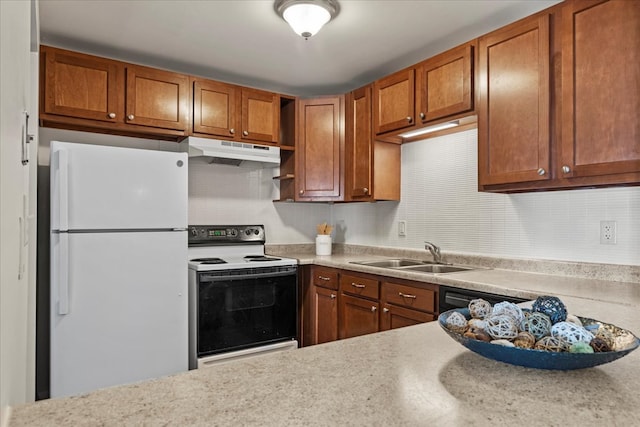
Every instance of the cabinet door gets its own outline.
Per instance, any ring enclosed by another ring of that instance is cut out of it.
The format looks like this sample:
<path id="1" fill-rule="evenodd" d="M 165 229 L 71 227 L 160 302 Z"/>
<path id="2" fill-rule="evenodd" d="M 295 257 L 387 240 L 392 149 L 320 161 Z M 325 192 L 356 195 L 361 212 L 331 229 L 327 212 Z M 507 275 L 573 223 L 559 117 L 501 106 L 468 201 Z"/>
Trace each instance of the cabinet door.
<path id="1" fill-rule="evenodd" d="M 339 318 L 340 332 L 339 337 L 342 339 L 373 333 L 378 331 L 379 314 L 379 303 L 377 302 L 342 294 L 340 304 L 340 314 Z"/>
<path id="2" fill-rule="evenodd" d="M 301 100 L 299 106 L 298 147 L 296 147 L 296 174 L 297 200 L 340 200 L 343 196 L 343 190 L 342 157 L 344 150 L 343 108 L 344 98 L 340 96 L 305 100 Z"/>
<path id="3" fill-rule="evenodd" d="M 334 341 L 338 339 L 338 304 L 337 291 L 316 286 L 312 286 L 311 328 L 312 332 L 311 345 Z"/>
<path id="4" fill-rule="evenodd" d="M 346 126 L 347 130 L 345 164 L 347 199 L 367 199 L 371 197 L 372 191 L 372 166 L 373 162 L 372 141 L 372 117 L 371 104 L 372 96 L 371 85 L 350 92 L 346 109 Z"/>
<path id="5" fill-rule="evenodd" d="M 43 68 L 44 72 L 42 85 L 44 94 L 41 107 L 43 113 L 108 122 L 122 122 L 124 113 L 123 100 L 124 89 L 123 84 L 124 65 L 115 61 L 43 46 L 41 54 L 44 58 Z"/>
<path id="6" fill-rule="evenodd" d="M 478 118 L 478 169 L 480 185 L 502 184 L 549 179 L 550 153 L 550 75 L 549 14 L 527 19 L 483 37 L 479 39 L 479 95 Z"/>
<path id="7" fill-rule="evenodd" d="M 562 149 L 560 171 L 560 177 L 575 177 L 594 176 L 618 173 L 640 172 L 640 121 L 637 116 L 640 110 L 640 2 L 624 0 L 598 1 L 569 2 L 564 6 L 562 21 Z"/>
<path id="8" fill-rule="evenodd" d="M 235 134 L 235 130 L 237 126 L 237 102 L 238 90 L 236 86 L 207 80 L 195 80 L 193 83 L 193 131 L 198 133 L 233 138 Z"/>
<path id="9" fill-rule="evenodd" d="M 431 314 L 386 304 L 383 304 L 383 312 L 380 321 L 380 331 L 399 328 L 432 321 L 435 319 L 435 315 Z"/>
<path id="10" fill-rule="evenodd" d="M 415 104 L 415 76 L 414 69 L 412 68 L 391 75 L 379 80 L 374 83 L 373 98 L 374 120 L 374 130 L 376 134 L 380 134 L 391 131 L 405 128 L 414 124 Z"/>
<path id="11" fill-rule="evenodd" d="M 439 55 L 422 63 L 418 69 L 416 94 L 419 98 L 418 114 L 421 121 L 426 122 L 469 111 L 473 109 L 473 45 L 468 44 Z"/>
<path id="12" fill-rule="evenodd" d="M 273 143 L 277 143 L 279 139 L 279 114 L 280 110 L 278 94 L 259 90 L 243 88 L 241 92 L 241 102 L 242 112 L 241 127 L 242 131 L 240 137 L 244 140 L 260 141 Z"/>
<path id="13" fill-rule="evenodd" d="M 183 131 L 187 129 L 189 108 L 189 80 L 187 76 L 166 71 L 131 65 L 126 66 L 126 122 L 130 124 Z"/>

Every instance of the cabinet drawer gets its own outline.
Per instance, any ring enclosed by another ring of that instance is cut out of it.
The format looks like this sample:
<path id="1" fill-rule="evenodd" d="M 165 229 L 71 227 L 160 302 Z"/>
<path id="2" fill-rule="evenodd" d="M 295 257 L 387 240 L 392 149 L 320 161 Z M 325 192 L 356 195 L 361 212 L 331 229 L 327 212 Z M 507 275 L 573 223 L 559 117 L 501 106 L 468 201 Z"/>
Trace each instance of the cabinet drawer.
<path id="1" fill-rule="evenodd" d="M 338 271 L 330 268 L 314 267 L 312 270 L 312 284 L 316 286 L 337 290 L 339 282 L 338 281 Z"/>
<path id="2" fill-rule="evenodd" d="M 382 299 L 384 302 L 396 305 L 424 311 L 435 312 L 435 300 L 436 294 L 433 290 L 413 287 L 411 286 L 385 282 L 382 288 Z"/>
<path id="3" fill-rule="evenodd" d="M 342 292 L 373 299 L 379 299 L 379 283 L 377 280 L 355 276 L 346 275 L 342 275 L 340 279 L 340 289 Z"/>

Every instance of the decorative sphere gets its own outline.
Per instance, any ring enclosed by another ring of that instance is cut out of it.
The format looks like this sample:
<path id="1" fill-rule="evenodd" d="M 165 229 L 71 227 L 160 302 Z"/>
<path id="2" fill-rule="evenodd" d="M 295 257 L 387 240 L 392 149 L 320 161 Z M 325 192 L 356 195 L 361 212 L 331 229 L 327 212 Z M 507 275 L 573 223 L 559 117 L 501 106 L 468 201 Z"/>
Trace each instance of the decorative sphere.
<path id="1" fill-rule="evenodd" d="M 549 335 L 552 325 L 550 318 L 546 314 L 538 312 L 532 312 L 527 315 L 520 323 L 520 330 L 531 333 L 534 337 L 538 340 L 545 336 Z"/>
<path id="2" fill-rule="evenodd" d="M 487 301 L 483 299 L 475 299 L 470 302 L 468 306 L 471 317 L 478 319 L 483 319 L 492 313 L 492 308 L 491 304 Z"/>
<path id="3" fill-rule="evenodd" d="M 490 336 L 495 339 L 512 339 L 516 337 L 518 333 L 517 325 L 513 317 L 509 315 L 503 314 L 493 315 L 493 314 L 486 319 L 487 325 L 485 329 Z"/>
<path id="4" fill-rule="evenodd" d="M 552 326 L 551 331 L 552 336 L 554 336 L 564 340 L 569 346 L 578 342 L 590 342 L 594 338 L 593 334 L 584 328 L 573 323 L 564 321 L 565 322 L 558 322 Z"/>
<path id="5" fill-rule="evenodd" d="M 569 347 L 569 352 L 572 353 L 594 353 L 594 349 L 589 345 L 591 344 L 581 341 L 580 341 L 573 344 Z"/>
<path id="6" fill-rule="evenodd" d="M 447 328 L 455 332 L 462 334 L 466 331 L 467 327 L 467 320 L 464 315 L 459 312 L 453 311 L 446 319 L 445 324 Z"/>
<path id="7" fill-rule="evenodd" d="M 590 345 L 594 350 L 596 352 L 607 352 L 611 351 L 611 348 L 605 340 L 599 337 L 595 337 L 591 340 Z"/>
<path id="8" fill-rule="evenodd" d="M 535 343 L 534 348 L 538 350 L 543 350 L 555 352 L 563 352 L 568 350 L 568 346 L 567 346 L 566 342 L 556 337 L 550 336 L 545 336 Z"/>
<path id="9" fill-rule="evenodd" d="M 519 332 L 513 342 L 515 346 L 521 348 L 530 349 L 534 347 L 536 339 L 534 335 L 525 331 L 521 331 L 523 332 Z"/>
<path id="10" fill-rule="evenodd" d="M 565 321 L 567 317 L 567 311 L 566 307 L 562 301 L 558 298 L 553 296 L 541 296 L 536 299 L 532 306 L 532 310 L 535 312 L 540 312 L 545 314 L 549 317 L 553 324 L 558 322 Z"/>
<path id="11" fill-rule="evenodd" d="M 520 307 L 515 304 L 510 302 L 505 301 L 495 304 L 493 308 L 492 315 L 502 314 L 506 314 L 512 316 L 518 325 L 523 319 L 524 315 Z"/>

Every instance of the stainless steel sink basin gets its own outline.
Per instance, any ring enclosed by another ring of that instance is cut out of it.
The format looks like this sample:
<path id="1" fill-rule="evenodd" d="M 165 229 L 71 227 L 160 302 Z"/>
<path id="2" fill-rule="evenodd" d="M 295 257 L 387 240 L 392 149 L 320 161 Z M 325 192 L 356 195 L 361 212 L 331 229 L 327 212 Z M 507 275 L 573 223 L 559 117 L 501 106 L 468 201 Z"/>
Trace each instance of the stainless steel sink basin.
<path id="1" fill-rule="evenodd" d="M 430 273 L 436 274 L 447 273 L 472 270 L 473 268 L 469 267 L 457 266 L 452 265 L 434 264 L 430 264 L 426 265 L 413 266 L 402 269 L 408 271 L 412 271 Z"/>
<path id="2" fill-rule="evenodd" d="M 363 261 L 353 261 L 350 263 L 375 267 L 386 268 L 395 268 L 413 266 L 421 266 L 427 263 L 422 261 L 417 260 L 405 259 L 387 259 L 385 260 Z"/>

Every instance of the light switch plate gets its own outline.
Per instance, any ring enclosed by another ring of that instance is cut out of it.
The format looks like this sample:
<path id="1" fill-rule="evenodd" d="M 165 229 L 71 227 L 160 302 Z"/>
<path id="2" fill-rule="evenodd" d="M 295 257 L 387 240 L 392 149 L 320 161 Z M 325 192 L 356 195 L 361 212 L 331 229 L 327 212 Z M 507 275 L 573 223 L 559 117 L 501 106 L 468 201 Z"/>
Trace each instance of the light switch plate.
<path id="1" fill-rule="evenodd" d="M 402 221 L 398 221 L 398 236 L 406 236 L 406 221 L 404 220 L 400 220 Z"/>

